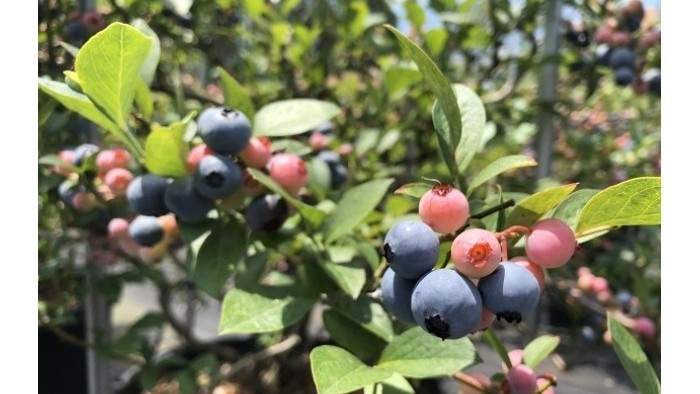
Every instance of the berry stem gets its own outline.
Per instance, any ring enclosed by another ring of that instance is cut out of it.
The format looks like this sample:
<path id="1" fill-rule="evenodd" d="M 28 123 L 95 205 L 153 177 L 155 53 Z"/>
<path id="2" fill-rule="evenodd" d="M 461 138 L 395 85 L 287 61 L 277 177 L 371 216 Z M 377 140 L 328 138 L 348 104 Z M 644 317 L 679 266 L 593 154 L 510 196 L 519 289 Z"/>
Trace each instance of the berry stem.
<path id="1" fill-rule="evenodd" d="M 474 389 L 481 393 L 488 393 L 487 388 L 480 382 L 471 376 L 461 371 L 454 374 L 453 377 L 457 381 Z"/>
<path id="2" fill-rule="evenodd" d="M 476 213 L 471 215 L 471 218 L 477 219 L 481 219 L 492 214 L 500 211 L 504 209 L 515 205 L 515 201 L 513 199 L 509 199 L 495 206 Z"/>
<path id="3" fill-rule="evenodd" d="M 547 382 L 541 386 L 538 386 L 537 389 L 536 393 L 539 394 L 543 393 L 546 390 L 550 387 L 554 386 L 555 388 L 557 385 L 557 380 L 555 376 L 550 373 L 547 373 L 540 375 L 537 377 L 538 379 L 542 378 L 547 380 Z"/>

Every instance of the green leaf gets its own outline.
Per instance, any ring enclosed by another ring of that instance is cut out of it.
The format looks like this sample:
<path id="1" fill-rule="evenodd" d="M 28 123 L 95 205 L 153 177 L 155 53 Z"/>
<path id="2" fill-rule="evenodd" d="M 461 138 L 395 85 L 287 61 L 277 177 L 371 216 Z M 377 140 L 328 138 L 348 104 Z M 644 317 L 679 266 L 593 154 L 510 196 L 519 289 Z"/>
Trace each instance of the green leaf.
<path id="1" fill-rule="evenodd" d="M 321 267 L 346 294 L 350 295 L 353 299 L 358 297 L 366 281 L 365 271 L 363 265 L 359 262 L 342 263 L 322 262 Z"/>
<path id="2" fill-rule="evenodd" d="M 329 345 L 322 345 L 313 349 L 310 354 L 310 362 L 314 383 L 319 394 L 338 394 L 351 392 L 363 388 L 364 386 L 384 380 L 392 376 L 391 372 L 369 367 L 350 353 L 341 348 Z"/>
<path id="3" fill-rule="evenodd" d="M 443 340 L 426 332 L 420 326 L 408 330 L 397 337 L 383 350 L 377 368 L 389 370 L 407 377 L 422 378 L 451 375 L 464 368 L 478 363 L 480 359 L 472 343 L 466 337 L 455 340 Z"/>
<path id="4" fill-rule="evenodd" d="M 273 180 L 262 172 L 256 169 L 250 167 L 246 169 L 251 175 L 251 176 L 273 192 L 278 194 L 294 207 L 298 209 L 303 218 L 307 220 L 314 227 L 318 226 L 323 222 L 327 215 L 322 211 L 316 208 L 306 204 L 293 197 Z"/>
<path id="5" fill-rule="evenodd" d="M 38 161 L 38 164 L 45 165 L 53 166 L 68 170 L 71 172 L 80 173 L 82 170 L 78 167 L 72 164 L 61 159 L 58 155 L 52 154 L 42 156 Z"/>
<path id="6" fill-rule="evenodd" d="M 415 392 L 409 381 L 399 374 L 394 374 L 389 378 L 375 385 L 365 386 L 363 394 L 414 394 Z"/>
<path id="7" fill-rule="evenodd" d="M 441 54 L 449 37 L 449 34 L 446 29 L 442 28 L 437 28 L 429 31 L 425 33 L 424 37 L 424 41 L 427 48 L 430 53 L 435 56 Z"/>
<path id="8" fill-rule="evenodd" d="M 535 223 L 540 217 L 554 208 L 568 196 L 576 187 L 578 183 L 574 183 L 548 189 L 543 191 L 538 192 L 520 201 L 513 209 L 510 213 L 506 221 L 505 228 L 515 225 L 529 226 Z"/>
<path id="9" fill-rule="evenodd" d="M 552 217 L 562 220 L 569 225 L 572 229 L 576 229 L 581 212 L 588 201 L 601 190 L 595 189 L 580 189 L 571 194 L 555 208 L 552 214 Z"/>
<path id="10" fill-rule="evenodd" d="M 185 118 L 166 127 L 156 124 L 152 125 L 152 131 L 148 136 L 145 144 L 146 156 L 146 166 L 151 173 L 162 176 L 169 177 L 184 177 L 189 174 L 186 163 L 186 158 L 188 151 L 188 147 L 183 137 L 189 123 L 194 118 L 195 112 L 191 111 Z"/>
<path id="11" fill-rule="evenodd" d="M 224 284 L 233 273 L 236 265 L 243 257 L 246 250 L 246 227 L 239 222 L 231 220 L 227 223 L 222 223 L 213 229 L 209 235 L 204 241 L 197 255 L 193 278 L 195 282 L 201 289 L 214 298 L 219 298 Z"/>
<path id="12" fill-rule="evenodd" d="M 152 95 L 150 90 L 148 86 L 142 79 L 138 79 L 136 85 L 136 90 L 134 99 L 137 108 L 143 117 L 147 121 L 151 120 L 154 108 L 154 103 Z"/>
<path id="13" fill-rule="evenodd" d="M 658 394 L 661 392 L 660 383 L 655 371 L 641 347 L 630 333 L 609 313 L 608 316 L 608 323 L 612 336 L 612 340 L 613 348 L 625 370 L 639 391 L 643 394 Z"/>
<path id="14" fill-rule="evenodd" d="M 318 127 L 338 115 L 342 111 L 335 104 L 314 99 L 292 99 L 274 102 L 265 106 L 258 111 L 254 118 L 254 135 L 259 136 L 286 136 L 299 134 Z"/>
<path id="15" fill-rule="evenodd" d="M 421 6 L 413 1 L 408 1 L 404 3 L 404 5 L 408 18 L 412 25 L 418 30 L 420 30 L 422 26 L 425 22 L 426 17 L 425 12 Z"/>
<path id="16" fill-rule="evenodd" d="M 394 194 L 398 194 L 410 196 L 419 199 L 427 192 L 431 190 L 435 185 L 423 182 L 412 183 L 406 184 L 400 187 L 394 191 Z"/>
<path id="17" fill-rule="evenodd" d="M 493 329 L 489 327 L 485 332 L 484 335 L 487 341 L 491 347 L 499 356 L 508 369 L 512 368 L 512 364 L 505 348 Z"/>
<path id="18" fill-rule="evenodd" d="M 61 41 L 57 43 L 67 51 L 73 58 L 77 57 L 78 54 L 80 49 L 77 47 L 65 42 Z"/>
<path id="19" fill-rule="evenodd" d="M 444 139 L 449 142 L 453 152 L 460 138 L 462 128 L 460 112 L 457 100 L 454 94 L 449 82 L 433 61 L 423 50 L 394 27 L 389 25 L 383 25 L 394 34 L 401 44 L 409 53 L 413 61 L 415 62 L 436 98 L 438 103 L 444 110 L 449 128 L 442 131 L 449 133 Z"/>
<path id="20" fill-rule="evenodd" d="M 277 289 L 273 288 L 267 289 L 263 287 L 250 292 L 238 289 L 233 289 L 228 292 L 223 300 L 221 321 L 219 328 L 219 334 L 234 333 L 258 333 L 278 331 L 299 321 L 309 310 L 313 304 L 314 300 L 288 295 L 274 294 Z"/>
<path id="21" fill-rule="evenodd" d="M 447 128 L 437 128 L 438 139 L 446 161 L 454 178 L 458 176 L 458 169 L 456 159 L 454 154 L 461 136 L 462 128 L 460 110 L 455 96 L 449 82 L 429 56 L 423 50 L 394 27 L 386 24 L 384 26 L 388 29 L 396 36 L 400 43 L 409 53 L 412 59 L 417 65 L 421 73 L 428 84 L 438 103 L 445 113 Z"/>
<path id="22" fill-rule="evenodd" d="M 334 306 L 337 311 L 359 324 L 366 330 L 383 339 L 388 342 L 394 338 L 392 320 L 380 303 L 375 301 L 363 294 L 359 296 L 356 300 L 343 299 Z"/>
<path id="23" fill-rule="evenodd" d="M 219 66 L 217 69 L 222 84 L 224 96 L 224 102 L 226 106 L 240 111 L 244 113 L 251 123 L 255 121 L 255 110 L 254 105 L 248 93 L 240 83 L 229 74 L 224 68 Z"/>
<path id="24" fill-rule="evenodd" d="M 418 70 L 411 68 L 399 66 L 394 66 L 386 71 L 384 77 L 384 84 L 388 93 L 389 93 L 391 99 L 395 99 L 402 98 L 405 94 L 408 88 L 422 79 L 421 74 Z"/>
<path id="25" fill-rule="evenodd" d="M 484 106 L 479 97 L 473 91 L 463 84 L 453 84 L 452 88 L 458 104 L 461 122 L 461 136 L 455 149 L 453 143 L 453 149 L 458 170 L 460 174 L 464 173 L 476 152 L 479 150 L 486 124 L 486 118 Z M 442 108 L 442 104 L 438 101 L 433 107 L 432 117 L 435 128 L 440 132 L 441 129 L 443 133 L 449 126 L 449 120 Z"/>
<path id="26" fill-rule="evenodd" d="M 628 180 L 607 188 L 597 194 L 587 202 L 580 215 L 577 230 L 577 236 L 596 231 L 606 227 L 630 225 L 659 225 L 661 221 L 661 177 L 641 177 Z"/>
<path id="27" fill-rule="evenodd" d="M 548 335 L 543 335 L 530 342 L 523 350 L 523 363 L 534 370 L 549 354 L 555 350 L 561 340 L 558 336 Z"/>
<path id="28" fill-rule="evenodd" d="M 68 109 L 75 112 L 115 135 L 122 143 L 131 148 L 133 147 L 123 131 L 116 124 L 100 111 L 90 99 L 85 95 L 71 89 L 67 84 L 50 80 L 45 78 L 40 78 L 38 82 L 41 90 L 58 101 Z M 140 157 L 139 151 L 135 151 L 131 149 L 132 153 Z"/>
<path id="29" fill-rule="evenodd" d="M 313 151 L 312 150 L 308 143 L 304 143 L 291 139 L 275 139 L 271 144 L 272 151 L 278 151 L 283 150 L 288 153 L 292 153 L 299 156 L 303 156 Z"/>
<path id="30" fill-rule="evenodd" d="M 377 179 L 359 185 L 347 190 L 330 216 L 325 220 L 323 230 L 325 237 L 325 241 L 329 243 L 350 232 L 358 225 L 359 225 L 366 216 L 370 214 L 381 201 L 394 179 Z"/>
<path id="31" fill-rule="evenodd" d="M 75 69 L 79 77 L 84 93 L 122 129 L 126 130 L 126 122 L 133 104 L 135 92 L 135 86 L 141 67 L 148 56 L 153 44 L 151 39 L 133 27 L 122 23 L 113 23 L 105 29 L 99 32 L 89 39 L 81 49 L 75 61 Z"/>
<path id="32" fill-rule="evenodd" d="M 152 41 L 151 47 L 145 60 L 139 71 L 140 78 L 144 81 L 147 87 L 151 85 L 157 69 L 160 58 L 161 50 L 160 40 L 158 36 L 148 25 L 145 20 L 138 18 L 131 22 L 131 25 L 151 39 Z"/>
<path id="33" fill-rule="evenodd" d="M 514 169 L 532 166 L 536 166 L 537 162 L 528 156 L 522 155 L 511 155 L 502 157 L 490 163 L 479 171 L 473 178 L 469 186 L 467 194 L 470 194 L 473 190 L 482 185 L 491 179 L 507 171 Z"/>
<path id="34" fill-rule="evenodd" d="M 325 328 L 329 333 L 333 340 L 359 357 L 374 358 L 378 357 L 381 350 L 387 345 L 385 341 L 365 330 L 357 323 L 353 320 L 332 309 L 329 309 L 323 312 L 323 323 Z"/>
<path id="35" fill-rule="evenodd" d="M 65 72 L 64 70 L 65 82 L 69 88 L 79 93 L 83 93 L 78 76 L 74 71 L 66 70 Z"/>

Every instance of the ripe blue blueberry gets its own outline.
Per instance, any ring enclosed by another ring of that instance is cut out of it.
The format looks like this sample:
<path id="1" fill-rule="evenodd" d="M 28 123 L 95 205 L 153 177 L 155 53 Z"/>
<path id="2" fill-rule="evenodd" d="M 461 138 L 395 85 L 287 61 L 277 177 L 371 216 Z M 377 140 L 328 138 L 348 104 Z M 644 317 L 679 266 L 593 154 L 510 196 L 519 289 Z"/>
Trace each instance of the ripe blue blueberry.
<path id="1" fill-rule="evenodd" d="M 625 67 L 619 68 L 614 70 L 614 80 L 617 86 L 626 86 L 630 85 L 633 81 L 635 77 L 635 72 L 630 68 Z"/>
<path id="2" fill-rule="evenodd" d="M 252 200 L 246 209 L 245 213 L 245 217 L 247 224 L 253 231 L 272 232 L 280 228 L 289 215 L 289 207 L 286 201 L 276 194 L 268 194 L 259 196 Z"/>
<path id="3" fill-rule="evenodd" d="M 237 155 L 248 145 L 252 132 L 250 121 L 242 112 L 224 107 L 211 107 L 203 111 L 200 115 L 197 121 L 199 132 L 206 145 L 216 152 L 225 155 Z"/>
<path id="4" fill-rule="evenodd" d="M 241 186 L 242 180 L 242 174 L 237 164 L 231 159 L 222 155 L 214 154 L 204 156 L 199 162 L 194 173 L 194 178 L 193 185 L 199 194 L 212 200 L 225 198 L 231 195 Z"/>
<path id="5" fill-rule="evenodd" d="M 437 261 L 439 254 L 439 240 L 437 236 L 430 227 L 421 221 L 413 220 L 401 220 L 392 226 L 386 235 L 383 248 L 384 254 L 390 267 L 400 276 L 407 279 L 416 279 L 432 269 Z"/>
<path id="6" fill-rule="evenodd" d="M 209 199 L 201 195 L 194 189 L 192 177 L 178 179 L 168 186 L 165 193 L 165 204 L 181 221 L 188 223 L 195 223 L 204 221 L 207 217 L 208 212 L 215 207 L 213 202 Z"/>
<path id="7" fill-rule="evenodd" d="M 438 269 L 425 274 L 414 287 L 411 300 L 411 309 L 415 322 L 428 332 L 442 339 L 458 339 L 476 330 L 482 317 L 482 298 L 476 286 L 468 279 L 451 269 Z"/>
<path id="8" fill-rule="evenodd" d="M 64 180 L 59 186 L 57 191 L 60 199 L 68 206 L 72 206 L 72 201 L 73 197 L 77 192 L 81 192 L 85 191 L 85 187 L 83 185 L 79 184 L 72 180 Z"/>
<path id="9" fill-rule="evenodd" d="M 97 146 L 89 143 L 85 143 L 80 145 L 74 149 L 75 165 L 80 167 L 84 161 L 90 156 L 98 152 L 101 149 Z"/>
<path id="10" fill-rule="evenodd" d="M 612 49 L 609 55 L 608 62 L 609 66 L 614 69 L 624 68 L 628 68 L 633 69 L 635 66 L 635 61 L 636 57 L 635 53 L 631 48 L 621 47 Z"/>
<path id="11" fill-rule="evenodd" d="M 518 264 L 507 264 L 501 263 L 493 273 L 479 280 L 478 287 L 485 307 L 496 315 L 499 320 L 503 318 L 508 322 L 520 322 L 524 316 L 533 311 L 539 301 L 540 289 L 536 278 L 529 270 Z"/>
<path id="12" fill-rule="evenodd" d="M 129 234 L 134 241 L 140 245 L 149 247 L 155 245 L 163 239 L 164 235 L 164 229 L 159 220 L 154 216 L 147 216 L 141 215 L 137 217 L 130 223 L 128 228 Z"/>
<path id="13" fill-rule="evenodd" d="M 126 191 L 127 198 L 133 210 L 141 215 L 152 216 L 160 216 L 170 212 L 165 203 L 164 196 L 169 183 L 168 179 L 152 174 L 147 174 L 135 178 L 129 185 Z"/>
<path id="14" fill-rule="evenodd" d="M 411 300 L 413 289 L 417 281 L 403 278 L 395 274 L 392 268 L 388 268 L 382 277 L 380 287 L 381 289 L 383 302 L 389 312 L 395 316 L 400 320 L 408 323 L 415 324 L 411 307 Z"/>
<path id="15" fill-rule="evenodd" d="M 348 177 L 348 172 L 347 168 L 342 162 L 339 155 L 335 152 L 326 150 L 318 153 L 316 157 L 320 159 L 325 162 L 328 166 L 330 170 L 331 174 L 331 186 L 334 190 L 339 187 L 347 181 Z"/>

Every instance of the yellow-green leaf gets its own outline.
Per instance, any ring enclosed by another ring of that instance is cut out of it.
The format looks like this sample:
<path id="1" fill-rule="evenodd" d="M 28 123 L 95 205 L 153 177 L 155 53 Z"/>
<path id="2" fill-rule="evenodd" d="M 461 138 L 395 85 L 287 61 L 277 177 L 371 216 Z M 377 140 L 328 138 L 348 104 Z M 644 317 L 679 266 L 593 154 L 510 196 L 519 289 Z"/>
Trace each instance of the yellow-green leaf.
<path id="1" fill-rule="evenodd" d="M 391 372 L 371 367 L 366 365 L 350 353 L 343 349 L 332 345 L 322 345 L 313 349 L 310 354 L 311 369 L 314 383 L 319 394 L 337 394 L 348 393 L 362 388 L 367 385 L 385 380 L 392 376 Z"/>
<path id="2" fill-rule="evenodd" d="M 255 114 L 254 121 L 254 134 L 257 136 L 286 136 L 298 134 L 305 132 L 320 126 L 334 117 L 338 115 L 341 111 L 335 104 L 314 99 L 291 99 L 271 103 L 263 107 Z"/>
<path id="3" fill-rule="evenodd" d="M 80 80 L 83 92 L 122 129 L 126 129 L 126 121 L 133 104 L 136 83 L 142 65 L 149 54 L 152 46 L 152 40 L 135 28 L 123 23 L 113 23 L 105 29 L 94 35 L 81 49 L 76 59 L 75 68 Z"/>
<path id="4" fill-rule="evenodd" d="M 222 84 L 224 96 L 224 104 L 232 109 L 236 109 L 244 113 L 254 126 L 255 114 L 255 109 L 252 101 L 248 93 L 239 82 L 235 79 L 222 67 L 217 67 L 217 71 Z"/>
<path id="5" fill-rule="evenodd" d="M 553 209 L 569 195 L 577 187 L 578 183 L 574 183 L 548 189 L 534 194 L 521 200 L 513 209 L 510 213 L 505 224 L 505 228 L 515 225 L 529 226 L 533 224 L 543 215 Z"/>
<path id="6" fill-rule="evenodd" d="M 188 175 L 188 171 L 186 163 L 186 158 L 188 151 L 187 145 L 183 137 L 187 129 L 187 125 L 193 118 L 196 112 L 192 111 L 182 120 L 167 126 L 163 126 L 156 124 L 152 125 L 152 130 L 147 139 L 145 144 L 146 154 L 146 166 L 151 173 L 162 176 L 171 177 L 183 177 Z"/>
<path id="7" fill-rule="evenodd" d="M 495 160 L 480 170 L 474 177 L 469 185 L 468 192 L 469 193 L 489 180 L 505 172 L 513 169 L 534 166 L 538 163 L 529 156 L 521 155 L 511 155 L 509 156 L 505 156 Z"/>

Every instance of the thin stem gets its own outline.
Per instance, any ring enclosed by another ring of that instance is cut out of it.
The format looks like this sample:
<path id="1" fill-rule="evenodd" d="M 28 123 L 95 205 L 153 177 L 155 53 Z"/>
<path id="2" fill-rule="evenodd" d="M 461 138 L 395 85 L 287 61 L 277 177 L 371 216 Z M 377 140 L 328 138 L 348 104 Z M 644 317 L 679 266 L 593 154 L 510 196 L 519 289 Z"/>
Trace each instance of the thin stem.
<path id="1" fill-rule="evenodd" d="M 497 336 L 493 328 L 490 327 L 485 330 L 485 336 L 490 346 L 497 352 L 508 369 L 512 368 L 512 364 L 505 348 L 502 343 Z"/>
<path id="2" fill-rule="evenodd" d="M 479 212 L 471 215 L 471 218 L 476 219 L 481 219 L 494 213 L 496 213 L 504 209 L 515 205 L 515 201 L 513 199 L 509 199 L 495 206 Z"/>
<path id="3" fill-rule="evenodd" d="M 481 393 L 488 393 L 487 388 L 480 382 L 471 376 L 461 371 L 456 373 L 451 377 L 463 384 L 468 386 L 473 389 Z"/>

